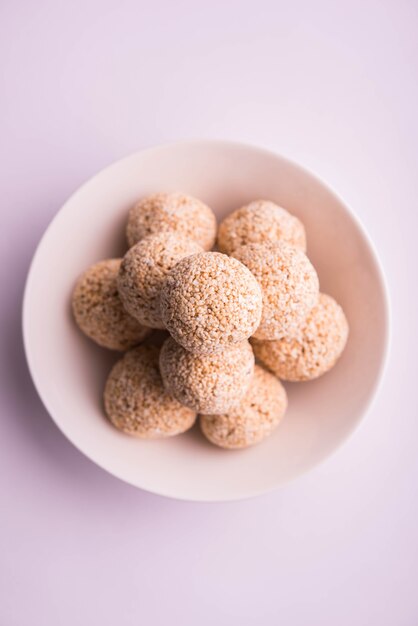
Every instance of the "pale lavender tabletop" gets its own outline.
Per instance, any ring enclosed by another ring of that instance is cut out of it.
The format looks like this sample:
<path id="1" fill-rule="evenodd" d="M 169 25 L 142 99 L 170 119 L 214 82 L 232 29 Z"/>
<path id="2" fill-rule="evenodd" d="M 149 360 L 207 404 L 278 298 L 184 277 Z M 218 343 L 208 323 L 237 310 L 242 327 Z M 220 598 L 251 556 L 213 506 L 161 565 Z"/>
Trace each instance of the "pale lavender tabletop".
<path id="1" fill-rule="evenodd" d="M 417 4 L 406 0 L 381 2 L 242 1 L 199 3 L 188 1 L 89 0 L 83 2 L 4 0 L 0 7 L 0 86 L 1 294 L 0 626 L 43 626 L 165 624 L 327 626 L 417 624 L 418 533 L 416 488 L 418 479 L 416 376 L 417 159 L 418 155 L 417 93 L 418 47 L 416 36 Z M 202 505 L 172 501 L 138 491 L 101 471 L 71 446 L 56 428 L 36 395 L 25 363 L 21 335 L 21 297 L 30 260 L 42 232 L 70 193 L 97 170 L 126 154 L 155 143 L 190 137 L 230 138 L 269 147 L 307 166 L 335 188 L 359 215 L 376 243 L 387 275 L 392 298 L 393 333 L 391 357 L 383 387 L 361 430 L 330 460 L 308 476 L 270 495 L 239 503 Z"/>

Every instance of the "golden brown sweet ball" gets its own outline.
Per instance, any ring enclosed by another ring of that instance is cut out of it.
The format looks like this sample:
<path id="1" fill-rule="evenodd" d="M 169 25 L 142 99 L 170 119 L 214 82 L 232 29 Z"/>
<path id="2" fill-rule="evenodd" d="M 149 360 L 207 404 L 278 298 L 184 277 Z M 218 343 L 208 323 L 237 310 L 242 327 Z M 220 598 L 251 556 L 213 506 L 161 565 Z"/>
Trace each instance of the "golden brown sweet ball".
<path id="1" fill-rule="evenodd" d="M 164 388 L 159 369 L 159 349 L 154 346 L 139 346 L 126 353 L 114 366 L 110 373 L 105 386 L 104 399 L 106 414 L 115 427 L 128 434 L 142 438 L 148 439 L 168 437 L 180 434 L 192 427 L 196 418 L 196 412 L 182 405 L 167 392 Z"/>
<path id="2" fill-rule="evenodd" d="M 117 285 L 117 278 L 122 259 L 108 259 L 94 265 L 84 272 L 77 282 L 72 295 L 72 308 L 75 321 L 84 334 L 101 346 L 118 351 L 124 351 L 138 344 L 149 334 L 150 330 L 142 325 L 126 311 L 119 296 Z"/>
<path id="3" fill-rule="evenodd" d="M 281 241 L 298 248 L 304 252 L 306 251 L 306 239 L 305 228 L 300 220 L 283 208 L 270 201 L 264 200 L 256 200 L 234 211 L 223 220 L 219 227 L 217 239 L 219 250 L 227 254 L 233 254 L 234 250 L 250 243 L 261 243 Z"/>
<path id="4" fill-rule="evenodd" d="M 298 328 L 317 301 L 319 296 L 319 284 L 318 277 L 314 268 L 307 257 L 302 251 L 287 244 L 267 242 L 263 244 L 251 244 L 243 246 L 234 251 L 234 256 L 250 269 L 262 288 L 263 308 L 261 322 L 254 334 L 257 339 L 264 340 L 276 340 L 293 332 Z"/>
<path id="5" fill-rule="evenodd" d="M 244 448 L 259 443 L 270 435 L 278 426 L 286 411 L 287 405 L 287 397 L 285 389 L 279 380 L 273 375 L 256 364 L 253 378 L 248 390 L 241 403 L 226 413 L 219 415 L 200 415 L 200 424 L 203 434 L 214 444 L 223 448 L 232 449 Z"/>
<path id="6" fill-rule="evenodd" d="M 166 390 L 183 404 L 199 412 L 212 413 L 222 413 L 229 410 L 240 402 L 249 387 L 254 372 L 254 356 L 251 346 L 247 340 L 234 344 L 220 352 L 207 355 L 196 355 L 187 351 L 170 337 L 162 347 L 160 357 L 160 370 Z"/>
<path id="7" fill-rule="evenodd" d="M 172 232 L 184 237 L 195 241 L 205 250 L 210 250 L 215 243 L 217 226 L 215 214 L 208 206 L 198 199 L 186 194 L 174 192 L 176 193 L 159 193 L 148 196 L 137 202 L 132 208 L 129 213 L 126 233 L 129 246 L 133 245 L 148 235 L 164 232 Z"/>
<path id="8" fill-rule="evenodd" d="M 179 262 L 168 275 L 161 291 L 161 314 L 164 325 L 176 341 L 187 350 L 196 354 L 207 354 L 216 352 L 247 339 L 255 332 L 261 319 L 262 303 L 261 289 L 253 274 L 241 263 L 235 259 L 217 252 L 206 252 L 187 257 Z"/>
<path id="9" fill-rule="evenodd" d="M 342 309 L 330 295 L 320 294 L 318 303 L 311 311 L 304 322 L 293 336 L 270 342 L 262 341 L 253 341 L 254 351 L 258 359 L 281 379 L 291 381 L 303 381 L 315 379 L 330 370 L 335 364 L 341 355 L 345 347 L 349 332 L 348 322 Z"/>
<path id="10" fill-rule="evenodd" d="M 174 233 L 167 232 L 146 237 L 130 248 L 123 259 L 118 276 L 118 288 L 121 299 L 127 311 L 141 323 L 149 327 L 163 329 L 164 325 L 161 318 L 160 305 L 160 292 L 165 279 L 169 272 L 182 258 L 202 251 L 201 246 L 192 240 L 186 239 Z"/>

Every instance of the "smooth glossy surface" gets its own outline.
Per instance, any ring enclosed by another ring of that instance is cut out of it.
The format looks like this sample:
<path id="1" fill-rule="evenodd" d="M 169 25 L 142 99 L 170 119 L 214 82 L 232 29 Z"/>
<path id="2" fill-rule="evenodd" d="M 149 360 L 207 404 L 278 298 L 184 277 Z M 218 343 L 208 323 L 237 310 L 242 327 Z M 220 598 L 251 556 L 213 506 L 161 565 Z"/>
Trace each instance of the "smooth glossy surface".
<path id="1" fill-rule="evenodd" d="M 201 141 L 168 145 L 140 152 L 114 164 L 90 180 L 69 199 L 46 231 L 33 260 L 25 292 L 23 324 L 26 352 L 32 375 L 40 395 L 50 414 L 67 437 L 93 461 L 119 478 L 149 491 L 176 498 L 195 500 L 227 500 L 243 498 L 273 489 L 304 473 L 331 454 L 357 426 L 375 393 L 385 359 L 388 331 L 388 308 L 383 279 L 373 249 L 358 222 L 338 197 L 317 179 L 298 166 L 270 152 L 234 143 Z M 89 265 L 103 258 L 121 255 L 125 250 L 124 229 L 128 208 L 141 196 L 158 191 L 184 191 L 200 198 L 214 209 L 219 219 L 235 208 L 256 198 L 269 198 L 301 218 L 307 229 L 308 254 L 319 273 L 321 290 L 332 295 L 343 306 L 350 324 L 350 337 L 346 350 L 337 366 L 326 376 L 310 383 L 288 385 L 289 410 L 280 427 L 268 441 L 252 449 L 236 452 L 220 451 L 205 441 L 197 429 L 176 439 L 163 441 L 139 441 L 118 433 L 104 418 L 101 397 L 105 379 L 115 356 L 91 343 L 77 330 L 70 314 L 70 296 L 76 277 Z"/>

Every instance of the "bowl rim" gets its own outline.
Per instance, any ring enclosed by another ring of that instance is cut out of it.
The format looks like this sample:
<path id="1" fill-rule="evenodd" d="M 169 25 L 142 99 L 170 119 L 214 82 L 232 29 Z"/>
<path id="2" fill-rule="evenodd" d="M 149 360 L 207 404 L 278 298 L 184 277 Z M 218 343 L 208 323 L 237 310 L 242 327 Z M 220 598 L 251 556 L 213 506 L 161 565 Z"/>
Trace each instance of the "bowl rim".
<path id="1" fill-rule="evenodd" d="M 241 501 L 273 492 L 290 484 L 320 467 L 334 456 L 350 440 L 364 422 L 366 416 L 371 410 L 382 387 L 387 371 L 392 342 L 392 309 L 388 284 L 380 257 L 368 231 L 361 219 L 333 188 L 310 169 L 294 161 L 271 149 L 240 141 L 217 139 L 190 139 L 166 142 L 137 150 L 109 164 L 87 179 L 70 195 L 56 213 L 45 229 L 36 247 L 29 266 L 25 283 L 22 302 L 22 330 L 24 350 L 29 371 L 36 390 L 45 408 L 55 424 L 72 445 L 90 461 L 111 475 L 136 488 L 155 495 L 179 501 L 207 503 Z M 117 471 L 111 469 L 95 458 L 88 449 L 74 439 L 64 426 L 56 419 L 45 394 L 33 363 L 29 335 L 29 300 L 37 258 L 41 253 L 43 243 L 56 221 L 65 209 L 88 185 L 114 167 L 139 155 L 157 153 L 168 148 L 180 147 L 185 148 L 193 146 L 244 149 L 269 157 L 277 158 L 310 177 L 326 190 L 340 205 L 353 221 L 363 237 L 370 251 L 383 296 L 384 340 L 382 356 L 369 397 L 364 406 L 350 426 L 346 434 L 327 455 L 316 461 L 307 469 L 301 470 L 285 481 L 275 486 L 268 486 L 251 490 L 245 495 L 208 497 L 189 497 L 166 492 L 162 489 L 151 489 L 140 485 Z"/>

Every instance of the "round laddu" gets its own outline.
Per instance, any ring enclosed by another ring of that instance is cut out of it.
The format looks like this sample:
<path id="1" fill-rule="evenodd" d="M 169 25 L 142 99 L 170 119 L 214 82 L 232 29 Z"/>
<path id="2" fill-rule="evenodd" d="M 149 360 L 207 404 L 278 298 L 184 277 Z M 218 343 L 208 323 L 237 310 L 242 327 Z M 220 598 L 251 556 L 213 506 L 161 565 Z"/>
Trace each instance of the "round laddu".
<path id="1" fill-rule="evenodd" d="M 229 410 L 240 402 L 249 387 L 254 372 L 254 356 L 251 346 L 247 340 L 231 346 L 218 353 L 206 355 L 195 355 L 187 351 L 170 337 L 163 345 L 160 355 L 160 369 L 165 388 L 181 403 L 197 411 L 211 414 L 222 413 Z"/>
<path id="2" fill-rule="evenodd" d="M 168 273 L 183 257 L 203 251 L 201 246 L 194 241 L 183 238 L 173 233 L 162 233 L 146 237 L 136 244 L 128 251 L 123 259 L 119 272 L 118 281 L 119 294 L 126 310 L 142 324 L 154 328 L 164 328 L 161 318 L 160 309 L 160 293 L 162 285 Z"/>
<path id="3" fill-rule="evenodd" d="M 152 234 L 157 234 L 161 232 L 172 232 L 195 241 L 205 250 L 209 250 L 213 247 L 216 237 L 216 218 L 212 210 L 201 201 L 189 195 L 178 193 L 158 193 L 144 198 L 135 204 L 129 212 L 126 233 L 129 246 L 132 246 L 145 237 Z"/>
<path id="4" fill-rule="evenodd" d="M 77 282 L 72 295 L 72 309 L 75 320 L 80 329 L 91 339 L 103 347 L 120 351 L 124 351 L 140 343 L 149 333 L 149 329 L 144 327 L 125 310 L 118 293 L 117 284 L 117 278 L 122 259 L 109 259 L 97 263 L 84 272 Z"/>
<path id="5" fill-rule="evenodd" d="M 257 200 L 234 211 L 223 220 L 219 227 L 218 234 L 218 247 L 223 253 L 230 254 L 239 247 L 251 243 L 261 243 L 282 241 L 300 249 L 304 252 L 306 251 L 306 238 L 305 229 L 301 221 L 286 210 L 271 201 Z"/>
<path id="6" fill-rule="evenodd" d="M 200 415 L 200 424 L 203 434 L 214 444 L 223 448 L 232 449 L 241 449 L 259 443 L 271 434 L 279 424 L 285 413 L 287 406 L 287 397 L 285 389 L 279 380 L 260 366 L 256 365 L 253 378 L 247 393 L 239 405 L 228 412 L 218 415 Z"/>
<path id="7" fill-rule="evenodd" d="M 318 303 L 310 312 L 296 335 L 276 341 L 268 342 L 253 341 L 253 345 L 256 356 L 262 363 L 283 380 L 294 381 L 303 381 L 315 379 L 328 371 L 333 367 L 345 348 L 349 331 L 348 323 L 343 311 L 333 298 L 324 294 L 320 294 Z"/>
<path id="8" fill-rule="evenodd" d="M 164 388 L 158 366 L 159 354 L 159 348 L 152 346 L 140 346 L 128 352 L 114 366 L 110 373 L 106 383 L 104 394 L 104 403 L 107 416 L 116 428 L 128 434 L 146 439 L 167 437 L 177 435 L 186 431 L 193 426 L 197 414 L 192 410 L 183 406 L 168 393 Z"/>
<path id="9" fill-rule="evenodd" d="M 251 272 L 237 260 L 217 252 L 206 252 L 187 257 L 179 262 L 168 275 L 161 291 L 161 314 L 163 322 L 175 340 L 187 350 L 196 354 L 209 354 L 249 338 L 257 328 L 261 318 L 262 304 L 261 289 Z"/>
<path id="10" fill-rule="evenodd" d="M 267 242 L 263 244 L 250 244 L 234 250 L 234 256 L 249 268 L 261 286 L 263 298 L 263 310 L 261 322 L 254 335 L 258 340 L 275 340 L 294 332 L 298 328 L 317 301 L 319 296 L 319 281 L 315 270 L 307 257 L 302 251 L 287 244 Z"/>

